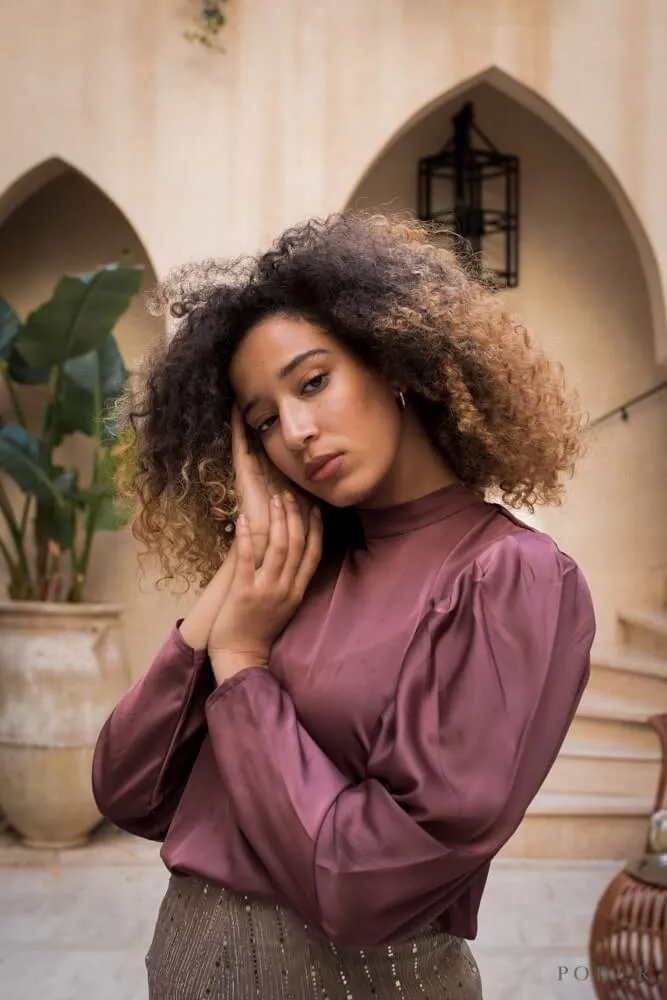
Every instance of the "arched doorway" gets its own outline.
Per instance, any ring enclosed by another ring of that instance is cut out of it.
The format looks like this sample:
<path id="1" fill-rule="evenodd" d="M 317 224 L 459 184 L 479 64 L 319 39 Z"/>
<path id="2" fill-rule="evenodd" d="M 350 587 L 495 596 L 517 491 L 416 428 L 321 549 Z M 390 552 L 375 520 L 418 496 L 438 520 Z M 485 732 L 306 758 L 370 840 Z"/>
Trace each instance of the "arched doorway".
<path id="1" fill-rule="evenodd" d="M 18 179 L 0 198 L 0 292 L 22 317 L 48 298 L 61 275 L 82 273 L 123 257 L 144 269 L 144 291 L 157 281 L 149 254 L 126 216 L 91 180 L 61 160 L 55 158 L 42 163 Z M 128 528 L 120 533 L 100 532 L 95 539 L 86 599 L 117 601 L 125 605 L 128 646 L 135 675 L 143 670 L 175 616 L 175 606 L 166 594 L 153 594 L 148 582 L 139 589 L 135 545 Z M 132 370 L 155 341 L 165 336 L 163 321 L 149 315 L 139 295 L 119 323 L 115 332 L 128 369 Z M 85 471 L 87 441 L 69 438 L 63 446 L 63 460 L 81 462 Z"/>
<path id="2" fill-rule="evenodd" d="M 448 95 L 399 130 L 358 182 L 346 206 L 392 213 L 416 210 L 417 159 L 440 149 L 451 135 L 451 118 L 465 100 L 473 101 L 479 126 L 500 149 L 520 156 L 522 169 L 521 273 L 519 287 L 504 294 L 545 348 L 561 360 L 593 419 L 665 378 L 656 362 L 654 330 L 655 306 L 649 286 L 655 275 L 647 273 L 638 219 L 631 232 L 628 212 L 619 208 L 619 198 L 577 147 L 539 113 L 540 102 L 520 100 L 490 74 Z M 667 525 L 662 514 L 667 467 L 667 394 L 661 394 L 632 410 L 630 422 L 610 421 L 591 434 L 591 448 L 562 508 L 539 511 L 534 523 L 548 531 L 582 563 L 592 585 L 599 616 L 600 637 L 613 637 L 616 611 L 630 602 L 654 604 L 667 570 Z"/>

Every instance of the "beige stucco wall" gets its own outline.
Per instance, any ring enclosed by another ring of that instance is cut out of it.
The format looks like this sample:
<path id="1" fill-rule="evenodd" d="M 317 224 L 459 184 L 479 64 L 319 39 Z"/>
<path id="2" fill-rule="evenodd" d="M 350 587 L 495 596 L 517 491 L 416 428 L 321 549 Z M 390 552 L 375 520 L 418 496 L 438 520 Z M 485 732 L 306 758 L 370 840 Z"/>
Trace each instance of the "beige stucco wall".
<path id="1" fill-rule="evenodd" d="M 643 389 L 658 375 L 654 358 L 667 359 L 662 287 L 667 273 L 667 9 L 662 0 L 542 0 L 317 0 L 231 0 L 222 56 L 185 43 L 181 34 L 194 1 L 72 0 L 65 6 L 38 0 L 5 0 L 0 9 L 3 156 L 0 165 L 0 219 L 53 173 L 53 156 L 73 164 L 105 191 L 133 227 L 159 273 L 186 258 L 253 250 L 289 222 L 344 207 L 362 182 L 368 191 L 391 161 L 377 159 L 415 125 L 425 144 L 436 121 L 429 114 L 482 75 L 498 92 L 483 97 L 493 117 L 493 135 L 526 156 L 522 287 L 513 295 L 532 327 L 562 356 L 593 415 Z M 648 600 L 667 560 L 663 525 L 665 401 L 658 398 L 635 412 L 629 424 L 613 423 L 602 430 L 563 511 L 543 515 L 542 522 L 581 558 L 594 583 L 603 632 L 611 630 L 615 605 L 633 595 Z M 138 671 L 174 615 L 164 597 L 135 599 L 131 542 L 102 544 L 90 596 L 129 599 L 133 668 Z M 49 264 L 29 278 L 41 251 L 24 237 L 14 215 L 11 242 L 3 235 L 1 274 L 14 274 L 12 288 L 27 301 L 64 262 L 75 239 L 69 224 L 51 229 Z M 98 208 L 77 216 L 79 260 L 116 248 Z M 125 353 L 140 352 L 157 329 L 138 319 L 122 332 Z M 49 189 L 53 204 L 40 223 L 77 199 L 59 201 Z M 14 256 L 21 244 L 21 275 Z"/>
<path id="2" fill-rule="evenodd" d="M 492 67 L 500 84 L 545 115 L 579 144 L 624 203 L 624 211 L 640 216 L 647 238 L 635 224 L 642 253 L 651 272 L 651 292 L 660 325 L 661 353 L 667 354 L 659 291 L 667 269 L 667 143 L 664 126 L 667 108 L 667 9 L 661 0 L 577 0 L 466 0 L 280 0 L 230 0 L 223 56 L 190 45 L 181 36 L 196 0 L 153 0 L 149 5 L 127 0 L 72 0 L 65 6 L 44 0 L 5 0 L 0 9 L 3 58 L 0 74 L 4 142 L 0 174 L 0 193 L 39 162 L 58 154 L 89 175 L 116 202 L 138 231 L 159 271 L 187 256 L 252 248 L 281 227 L 305 215 L 341 208 L 381 149 L 413 119 L 448 92 Z"/>

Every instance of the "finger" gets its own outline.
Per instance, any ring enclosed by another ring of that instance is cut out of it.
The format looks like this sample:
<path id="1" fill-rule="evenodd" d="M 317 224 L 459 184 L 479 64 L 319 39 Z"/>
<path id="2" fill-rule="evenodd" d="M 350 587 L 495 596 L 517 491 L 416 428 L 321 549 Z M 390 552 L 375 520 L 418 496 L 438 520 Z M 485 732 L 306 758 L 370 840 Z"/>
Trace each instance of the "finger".
<path id="1" fill-rule="evenodd" d="M 258 465 L 261 472 L 265 479 L 269 493 L 272 495 L 280 491 L 282 484 L 282 477 L 279 471 L 273 464 L 263 451 L 258 457 Z"/>
<path id="2" fill-rule="evenodd" d="M 235 402 L 232 407 L 231 416 L 232 447 L 233 457 L 235 461 L 239 458 L 243 445 L 244 436 L 242 425 L 242 420 L 238 406 Z"/>
<path id="3" fill-rule="evenodd" d="M 237 404 L 234 404 L 232 410 L 232 452 L 235 469 L 242 474 L 261 474 L 258 458 L 251 445 L 249 434 L 249 429 L 242 416 Z"/>
<path id="4" fill-rule="evenodd" d="M 297 494 L 297 500 L 304 530 L 307 534 L 310 528 L 310 516 L 313 505 L 313 499 L 306 493 L 299 491 Z"/>
<path id="5" fill-rule="evenodd" d="M 255 562 L 253 544 L 248 522 L 246 516 L 242 514 L 237 518 L 235 535 L 236 555 L 235 580 L 243 587 L 250 588 L 254 582 L 255 572 Z"/>
<path id="6" fill-rule="evenodd" d="M 283 569 L 281 579 L 282 583 L 289 591 L 293 585 L 304 554 L 306 539 L 302 518 L 296 498 L 291 492 L 287 491 L 284 495 L 288 538 L 288 550 Z"/>
<path id="7" fill-rule="evenodd" d="M 288 538 L 286 518 L 282 497 L 278 493 L 270 499 L 270 513 L 269 539 L 261 570 L 262 579 L 269 587 L 277 587 L 280 580 L 288 550 Z"/>
<path id="8" fill-rule="evenodd" d="M 296 573 L 294 583 L 294 592 L 301 598 L 309 583 L 318 566 L 322 554 L 323 532 L 323 524 L 321 510 L 314 504 L 310 512 L 310 522 L 309 529 L 301 563 Z"/>

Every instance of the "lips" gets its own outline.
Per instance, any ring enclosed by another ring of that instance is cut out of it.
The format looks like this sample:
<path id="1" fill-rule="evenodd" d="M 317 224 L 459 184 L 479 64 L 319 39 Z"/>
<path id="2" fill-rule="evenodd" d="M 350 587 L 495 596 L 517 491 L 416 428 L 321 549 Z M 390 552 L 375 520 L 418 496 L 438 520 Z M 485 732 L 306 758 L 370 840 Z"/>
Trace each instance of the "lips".
<path id="1" fill-rule="evenodd" d="M 339 457 L 342 453 L 331 453 L 311 459 L 305 466 L 305 473 L 307 478 L 311 479 L 331 461 Z"/>

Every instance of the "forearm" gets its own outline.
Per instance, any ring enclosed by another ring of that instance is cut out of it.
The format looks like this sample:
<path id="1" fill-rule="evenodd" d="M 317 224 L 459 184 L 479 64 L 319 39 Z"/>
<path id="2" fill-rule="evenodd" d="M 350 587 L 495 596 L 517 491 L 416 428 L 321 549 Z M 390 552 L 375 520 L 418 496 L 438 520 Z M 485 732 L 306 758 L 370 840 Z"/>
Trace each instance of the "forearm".
<path id="1" fill-rule="evenodd" d="M 236 546 L 232 544 L 226 559 L 181 625 L 180 632 L 185 642 L 194 650 L 206 650 L 211 629 L 228 592 L 234 576 L 236 561 Z"/>

